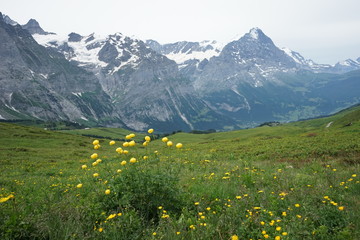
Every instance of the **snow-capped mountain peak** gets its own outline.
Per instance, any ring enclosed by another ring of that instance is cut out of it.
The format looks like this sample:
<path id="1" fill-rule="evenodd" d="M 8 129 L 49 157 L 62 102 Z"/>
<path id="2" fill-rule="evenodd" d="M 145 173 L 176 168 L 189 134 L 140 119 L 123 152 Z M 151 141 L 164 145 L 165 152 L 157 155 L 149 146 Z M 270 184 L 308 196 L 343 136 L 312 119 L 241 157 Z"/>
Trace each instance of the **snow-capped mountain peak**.
<path id="1" fill-rule="evenodd" d="M 257 28 L 252 28 L 249 33 L 250 36 L 254 39 L 259 39 L 259 33 L 263 33 L 262 32 L 259 28 L 255 27 Z"/>

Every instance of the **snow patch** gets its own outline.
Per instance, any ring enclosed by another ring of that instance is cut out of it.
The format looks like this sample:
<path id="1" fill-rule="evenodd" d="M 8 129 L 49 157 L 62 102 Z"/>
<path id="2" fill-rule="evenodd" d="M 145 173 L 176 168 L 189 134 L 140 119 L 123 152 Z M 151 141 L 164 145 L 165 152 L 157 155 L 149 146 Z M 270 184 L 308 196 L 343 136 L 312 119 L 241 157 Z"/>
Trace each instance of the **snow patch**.
<path id="1" fill-rule="evenodd" d="M 126 65 L 130 64 L 135 65 L 135 64 L 140 58 L 138 56 L 134 55 L 132 55 L 130 59 L 128 61 L 124 62 L 123 62 L 117 67 L 113 68 L 110 72 L 111 76 L 112 75 L 116 72 L 120 70 L 120 69 Z"/>
<path id="2" fill-rule="evenodd" d="M 251 109 L 250 105 L 245 96 L 238 92 L 235 86 L 231 88 L 232 91 L 243 98 L 247 109 L 250 111 Z"/>
<path id="3" fill-rule="evenodd" d="M 332 125 L 333 121 L 329 122 L 326 126 L 326 128 L 328 128 Z"/>
<path id="4" fill-rule="evenodd" d="M 252 28 L 249 33 L 252 38 L 257 40 L 259 37 L 259 31 L 258 33 L 259 29 L 260 28 Z"/>
<path id="5" fill-rule="evenodd" d="M 48 47 L 57 47 L 66 44 L 74 50 L 74 54 L 70 56 L 66 56 L 68 60 L 72 60 L 77 61 L 82 63 L 93 64 L 103 67 L 107 66 L 107 63 L 103 62 L 98 59 L 98 54 L 101 48 L 105 43 L 107 39 L 99 35 L 92 34 L 88 36 L 84 37 L 78 42 L 68 42 L 68 36 L 62 35 L 55 35 L 57 34 L 50 35 L 46 35 L 34 34 L 33 36 L 36 41 L 41 45 Z M 92 46 L 98 46 L 93 48 L 87 47 L 91 45 Z M 89 41 L 92 37 L 93 39 Z"/>
<path id="6" fill-rule="evenodd" d="M 72 92 L 72 94 L 80 98 L 81 96 L 82 98 L 82 92 Z"/>
<path id="7" fill-rule="evenodd" d="M 46 79 L 48 78 L 48 74 L 38 74 L 41 76 Z"/>
<path id="8" fill-rule="evenodd" d="M 0 117 L 1 120 L 6 120 L 1 114 Z"/>
<path id="9" fill-rule="evenodd" d="M 223 47 L 223 43 L 217 43 L 219 42 L 206 40 L 199 43 L 199 48 L 195 49 L 190 48 L 185 52 L 182 51 L 182 49 L 164 55 L 168 58 L 175 61 L 178 64 L 184 64 L 186 65 L 181 67 L 184 67 L 188 64 L 184 63 L 189 60 L 197 60 L 200 62 L 204 60 L 204 59 L 211 60 L 209 59 L 215 56 L 219 56 L 220 53 Z M 213 49 L 207 49 L 210 45 Z"/>

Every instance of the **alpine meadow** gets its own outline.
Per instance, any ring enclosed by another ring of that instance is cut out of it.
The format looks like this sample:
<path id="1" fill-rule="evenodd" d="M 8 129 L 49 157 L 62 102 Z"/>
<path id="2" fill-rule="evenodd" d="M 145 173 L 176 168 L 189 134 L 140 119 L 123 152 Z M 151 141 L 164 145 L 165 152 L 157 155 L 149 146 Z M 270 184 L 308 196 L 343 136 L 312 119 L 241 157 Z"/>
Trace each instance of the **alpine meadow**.
<path id="1" fill-rule="evenodd" d="M 249 239 L 359 239 L 360 193 L 359 169 L 360 153 L 360 107 L 356 106 L 329 117 L 278 125 L 267 124 L 257 128 L 227 132 L 196 134 L 180 132 L 165 136 L 152 129 L 142 133 L 133 133 L 126 130 L 101 128 L 97 129 L 52 131 L 39 128 L 6 123 L 0 123 L 1 160 L 0 233 L 2 239 Z M 111 136 L 117 136 L 117 140 L 112 140 Z M 83 135 L 96 135 L 96 138 Z"/>

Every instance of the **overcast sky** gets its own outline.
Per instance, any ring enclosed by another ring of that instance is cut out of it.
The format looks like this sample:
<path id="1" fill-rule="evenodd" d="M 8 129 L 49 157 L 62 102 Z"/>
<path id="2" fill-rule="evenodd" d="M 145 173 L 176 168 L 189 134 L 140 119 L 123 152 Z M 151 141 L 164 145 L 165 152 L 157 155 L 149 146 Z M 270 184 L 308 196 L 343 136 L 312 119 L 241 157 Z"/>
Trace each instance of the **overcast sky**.
<path id="1" fill-rule="evenodd" d="M 355 59 L 360 57 L 360 0 L 180 0 L 85 0 L 0 0 L 0 11 L 19 23 L 24 24 L 31 18 L 36 19 L 44 30 L 61 34 L 76 32 L 82 35 L 87 35 L 94 32 L 100 34 L 110 34 L 118 32 L 131 36 L 135 36 L 143 40 L 153 39 L 163 43 L 167 43 L 185 40 L 190 41 L 215 40 L 226 43 L 235 38 L 239 38 L 254 27 L 258 27 L 273 40 L 278 47 L 287 47 L 319 63 L 333 63 L 350 58 Z"/>

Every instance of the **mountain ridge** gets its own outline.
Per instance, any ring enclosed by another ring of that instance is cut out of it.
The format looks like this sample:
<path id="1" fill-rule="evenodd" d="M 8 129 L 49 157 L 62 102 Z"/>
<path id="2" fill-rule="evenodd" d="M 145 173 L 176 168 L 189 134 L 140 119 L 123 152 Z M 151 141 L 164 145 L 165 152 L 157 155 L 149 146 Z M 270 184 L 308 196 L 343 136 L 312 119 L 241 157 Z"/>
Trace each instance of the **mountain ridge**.
<path id="1" fill-rule="evenodd" d="M 124 126 L 137 130 L 143 130 L 149 127 L 154 127 L 162 131 L 175 130 L 191 131 L 195 129 L 204 130 L 211 129 L 224 130 L 251 127 L 267 121 L 292 121 L 297 119 L 327 114 L 334 110 L 351 105 L 360 101 L 359 95 L 355 90 L 359 85 L 360 71 L 349 75 L 345 72 L 360 68 L 357 60 L 347 60 L 335 66 L 317 64 L 288 49 L 280 49 L 260 28 L 253 28 L 243 36 L 223 46 L 214 41 L 192 42 L 185 41 L 163 45 L 153 40 L 142 41 L 117 33 L 104 36 L 93 34 L 85 36 L 73 32 L 64 37 L 42 30 L 39 23 L 33 20 L 33 34 L 27 37 L 36 50 L 36 44 L 44 46 L 48 54 L 60 54 L 66 66 L 83 71 L 96 86 L 85 99 L 81 88 L 71 90 L 61 85 L 77 84 L 76 72 L 67 72 L 67 78 L 60 78 L 57 90 L 65 89 L 66 95 L 81 99 L 85 105 L 92 101 L 98 102 L 100 108 L 82 111 L 78 112 L 76 121 Z M 39 84 L 49 86 L 48 79 L 51 74 L 50 65 L 40 63 L 53 61 L 48 58 L 42 59 L 35 50 L 31 58 L 42 68 L 32 69 L 30 65 L 23 64 L 21 72 L 33 72 L 42 79 Z M 29 56 L 27 48 L 15 46 L 24 56 Z M 3 112 L 8 107 L 4 106 L 0 108 L 0 118 L 6 118 Z M 8 54 L 3 54 L 5 61 L 11 61 Z M 10 89 L 15 89 L 16 85 L 8 83 Z M 24 106 L 30 104 L 23 99 Z M 32 99 L 28 92 L 25 97 Z M 101 113 L 101 107 L 107 111 Z M 24 31 L 30 31 L 23 26 Z"/>

